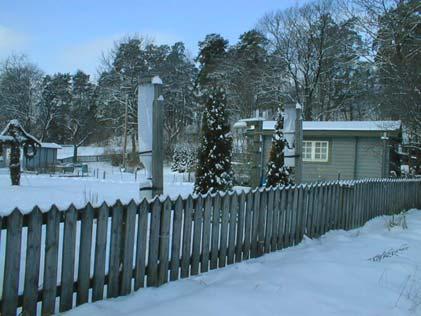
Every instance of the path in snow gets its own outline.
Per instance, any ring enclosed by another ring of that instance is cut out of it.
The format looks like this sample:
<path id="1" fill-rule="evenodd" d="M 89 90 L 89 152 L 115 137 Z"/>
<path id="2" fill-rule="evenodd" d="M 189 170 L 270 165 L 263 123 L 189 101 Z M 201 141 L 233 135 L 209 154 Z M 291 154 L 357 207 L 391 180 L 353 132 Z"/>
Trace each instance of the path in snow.
<path id="1" fill-rule="evenodd" d="M 392 217 L 379 217 L 369 222 L 362 228 L 349 231 L 331 231 L 316 240 L 305 239 L 300 245 L 222 269 L 214 271 L 185 280 L 173 282 L 159 288 L 146 288 L 126 297 L 84 305 L 66 314 L 71 316 L 86 315 L 94 316 L 135 315 L 147 316 L 208 315 L 252 316 L 263 315 L 382 315 L 421 315 L 421 210 L 412 210 L 406 216 L 408 230 L 399 226 L 389 229 L 387 224 Z"/>

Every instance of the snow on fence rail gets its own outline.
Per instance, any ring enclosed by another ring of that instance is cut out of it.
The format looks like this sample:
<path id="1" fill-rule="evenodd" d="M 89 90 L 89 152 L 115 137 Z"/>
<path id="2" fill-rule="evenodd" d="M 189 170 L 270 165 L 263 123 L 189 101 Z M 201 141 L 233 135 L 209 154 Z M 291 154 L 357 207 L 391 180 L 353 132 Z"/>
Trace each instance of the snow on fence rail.
<path id="1" fill-rule="evenodd" d="M 53 206 L 48 212 L 42 214 L 37 206 L 31 213 L 24 215 L 17 209 L 8 216 L 0 218 L 1 232 L 1 247 L 5 247 L 1 308 L 1 315 L 50 315 L 58 311 L 62 312 L 84 303 L 128 294 L 132 291 L 147 286 L 156 286 L 240 261 L 255 257 L 299 243 L 304 236 L 317 237 L 332 229 L 351 229 L 362 225 L 371 218 L 384 214 L 393 214 L 409 208 L 421 208 L 421 180 L 384 179 L 332 182 L 254 190 L 246 193 L 230 193 L 161 200 L 146 201 L 124 205 L 119 202 L 112 206 L 105 204 L 95 209 L 89 204 L 82 209 L 71 207 L 63 213 Z"/>

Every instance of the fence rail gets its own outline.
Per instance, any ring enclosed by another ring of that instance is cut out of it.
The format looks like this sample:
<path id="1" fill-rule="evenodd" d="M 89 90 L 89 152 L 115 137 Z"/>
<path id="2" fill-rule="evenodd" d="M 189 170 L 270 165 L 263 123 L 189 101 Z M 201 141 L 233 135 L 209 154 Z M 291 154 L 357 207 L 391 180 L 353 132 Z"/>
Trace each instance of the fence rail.
<path id="1" fill-rule="evenodd" d="M 362 225 L 371 218 L 384 214 L 393 214 L 409 208 L 421 208 L 421 180 L 381 179 L 342 181 L 254 190 L 246 193 L 235 192 L 164 200 L 142 201 L 139 205 L 133 201 L 126 205 L 118 201 L 112 206 L 105 204 L 95 208 L 88 204 L 82 210 L 71 206 L 64 213 L 53 206 L 48 212 L 42 213 L 36 206 L 30 214 L 22 215 L 18 208 L 7 216 L 0 218 L 0 245 L 5 253 L 1 303 L 1 315 L 50 315 L 56 312 L 63 312 L 83 303 L 124 295 L 147 286 L 155 286 L 252 258 L 299 243 L 305 234 L 313 239 L 332 229 L 351 229 Z"/>

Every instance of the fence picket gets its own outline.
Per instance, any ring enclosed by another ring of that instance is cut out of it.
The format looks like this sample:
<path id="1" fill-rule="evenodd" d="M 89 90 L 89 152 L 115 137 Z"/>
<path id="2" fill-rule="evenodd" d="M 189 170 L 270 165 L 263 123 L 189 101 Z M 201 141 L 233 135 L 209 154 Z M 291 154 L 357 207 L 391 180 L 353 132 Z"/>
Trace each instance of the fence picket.
<path id="1" fill-rule="evenodd" d="M 120 291 L 121 295 L 128 295 L 131 291 L 131 287 L 133 272 L 134 243 L 135 241 L 135 227 L 136 221 L 137 205 L 134 200 L 131 200 L 126 209 L 124 209 L 123 226 L 123 233 L 122 262 L 121 284 Z"/>
<path id="2" fill-rule="evenodd" d="M 253 206 L 252 210 L 253 214 L 252 220 L 251 237 L 251 242 L 250 257 L 254 259 L 257 255 L 257 240 L 258 228 L 259 218 L 260 198 L 260 191 L 256 190 L 254 193 Z"/>
<path id="3" fill-rule="evenodd" d="M 295 243 L 297 244 L 301 242 L 303 237 L 303 228 L 304 208 L 304 186 L 299 184 L 297 192 L 298 193 L 297 202 L 297 214 L 296 218 L 297 218 L 296 228 Z"/>
<path id="4" fill-rule="evenodd" d="M 172 205 L 171 201 L 169 197 L 163 202 L 163 208 L 161 205 L 161 218 L 159 240 L 159 254 L 158 277 L 158 284 L 161 285 L 168 282 L 168 273 L 169 251 L 170 232 Z"/>
<path id="5" fill-rule="evenodd" d="M 197 275 L 199 272 L 199 268 L 201 248 L 201 236 L 202 232 L 203 212 L 203 199 L 200 194 L 195 200 L 194 207 L 194 212 L 193 221 L 194 219 L 193 236 L 192 258 L 191 263 L 191 275 Z"/>
<path id="6" fill-rule="evenodd" d="M 219 246 L 219 232 L 221 209 L 221 198 L 219 194 L 216 194 L 214 198 L 211 221 L 212 222 L 211 251 L 210 265 L 210 269 L 216 269 L 218 266 L 218 260 L 219 252 L 218 254 Z"/>
<path id="7" fill-rule="evenodd" d="M 57 289 L 57 277 L 58 257 L 59 235 L 60 214 L 57 207 L 53 206 L 47 214 L 46 238 L 45 247 L 44 276 L 43 283 L 42 315 L 47 315 L 54 314 L 55 310 L 55 306 Z"/>
<path id="8" fill-rule="evenodd" d="M 144 200 L 140 203 L 138 217 L 138 227 L 136 239 L 136 247 L 135 270 L 135 276 L 134 289 L 137 290 L 145 286 L 146 262 L 147 241 L 148 233 L 149 212 L 150 206 L 146 199 L 142 199 Z"/>
<path id="9" fill-rule="evenodd" d="M 253 214 L 252 210 L 253 206 L 253 195 L 251 191 L 246 194 L 245 219 L 244 239 L 243 256 L 243 261 L 244 259 L 248 259 L 250 258 L 251 236 Z"/>
<path id="10" fill-rule="evenodd" d="M 230 206 L 229 219 L 229 228 L 228 226 L 229 232 L 228 243 L 227 260 L 227 264 L 234 264 L 235 248 L 236 228 L 237 224 L 238 204 L 238 197 L 236 193 L 235 193 L 231 196 L 230 200 L 231 200 Z"/>
<path id="11" fill-rule="evenodd" d="M 175 204 L 173 221 L 172 246 L 171 250 L 170 279 L 172 281 L 177 280 L 179 276 L 180 262 L 180 248 L 181 238 L 183 211 L 183 199 L 179 196 L 176 201 Z"/>
<path id="12" fill-rule="evenodd" d="M 182 251 L 181 274 L 181 278 L 189 277 L 190 257 L 191 252 L 192 224 L 192 218 L 193 200 L 190 194 L 185 203 L 184 215 L 183 230 L 183 242 Z"/>
<path id="13" fill-rule="evenodd" d="M 93 286 L 92 293 L 92 301 L 102 300 L 104 295 L 105 273 L 106 256 L 107 236 L 108 225 L 109 211 L 108 205 L 104 202 L 98 210 L 98 215 L 96 227 L 95 255 L 94 264 Z"/>
<path id="14" fill-rule="evenodd" d="M 227 193 L 223 196 L 222 201 L 222 216 L 221 229 L 220 238 L 219 259 L 219 267 L 224 267 L 226 264 L 227 251 L 228 231 L 229 218 L 230 204 L 230 195 Z"/>
<path id="15" fill-rule="evenodd" d="M 37 308 L 40 265 L 41 245 L 42 223 L 42 214 L 39 208 L 35 207 L 29 216 L 27 239 L 26 259 L 23 304 L 23 308 L 22 315 L 36 315 Z"/>
<path id="16" fill-rule="evenodd" d="M 210 242 L 211 220 L 212 202 L 212 198 L 209 194 L 205 199 L 205 203 L 203 217 L 203 226 L 202 243 L 201 266 L 201 272 L 207 272 L 209 269 L 210 246 Z"/>
<path id="17" fill-rule="evenodd" d="M 120 272 L 121 257 L 122 243 L 122 233 L 123 211 L 123 206 L 120 201 L 117 201 L 115 205 L 112 208 L 111 236 L 110 245 L 110 253 L 109 264 L 108 277 L 107 298 L 113 298 L 119 296 Z"/>
<path id="18" fill-rule="evenodd" d="M 257 256 L 259 256 L 263 255 L 264 251 L 265 235 L 266 217 L 267 209 L 267 199 L 268 193 L 266 189 L 262 189 L 260 197 L 261 195 L 260 205 L 258 209 L 257 208 L 258 216 L 257 241 Z"/>
<path id="19" fill-rule="evenodd" d="M 236 240 L 235 261 L 236 262 L 241 262 L 242 260 L 242 253 L 244 245 L 243 237 L 244 235 L 245 217 L 246 197 L 244 191 L 240 194 L 239 198 L 238 217 L 237 235 Z"/>
<path id="20" fill-rule="evenodd" d="M 74 206 L 70 206 L 70 208 L 64 213 L 65 219 L 64 226 L 63 249 L 62 262 L 61 285 L 60 305 L 59 309 L 61 313 L 72 308 L 73 304 L 73 287 L 74 279 L 75 257 L 76 226 L 77 220 L 77 212 Z"/>
<path id="21" fill-rule="evenodd" d="M 90 203 L 89 203 L 81 213 L 81 230 L 80 239 L 79 256 L 78 279 L 77 295 L 76 304 L 79 305 L 88 302 L 89 298 L 90 276 L 91 258 L 92 238 L 93 218 L 94 214 L 94 210 Z"/>
<path id="22" fill-rule="evenodd" d="M 7 217 L 7 223 L 8 227 L 6 244 L 4 272 L 2 302 L 2 311 L 1 315 L 8 316 L 15 316 L 18 305 L 18 299 L 19 277 L 20 265 L 21 247 L 22 229 L 23 217 L 21 213 L 17 208 Z"/>
<path id="23" fill-rule="evenodd" d="M 162 205 L 158 198 L 156 198 L 152 204 L 152 211 L 150 228 L 149 233 L 149 253 L 148 257 L 147 278 L 147 286 L 158 286 L 158 260 L 159 242 L 161 215 L 161 211 Z"/>
<path id="24" fill-rule="evenodd" d="M 278 249 L 281 249 L 285 247 L 286 225 L 287 216 L 286 218 L 287 209 L 288 191 L 287 187 L 286 189 L 284 186 L 282 192 L 281 190 L 281 195 L 280 200 L 281 198 L 280 205 L 280 215 L 278 231 Z"/>
<path id="25" fill-rule="evenodd" d="M 274 203 L 274 192 L 273 188 L 270 188 L 267 193 L 267 210 L 266 214 L 267 214 L 266 220 L 265 231 L 265 235 L 264 252 L 268 254 L 271 250 L 272 232 L 273 227 Z"/>
<path id="26" fill-rule="evenodd" d="M 280 199 L 281 189 L 277 188 L 276 188 L 274 192 L 273 219 L 272 232 L 271 243 L 271 247 L 272 251 L 276 251 L 278 248 L 279 219 L 280 215 Z"/>

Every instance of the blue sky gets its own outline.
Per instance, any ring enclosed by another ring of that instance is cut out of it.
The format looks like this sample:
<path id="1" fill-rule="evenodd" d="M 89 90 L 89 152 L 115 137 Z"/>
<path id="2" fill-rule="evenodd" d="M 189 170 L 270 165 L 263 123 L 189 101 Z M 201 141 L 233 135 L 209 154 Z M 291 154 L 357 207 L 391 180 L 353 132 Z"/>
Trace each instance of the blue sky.
<path id="1" fill-rule="evenodd" d="M 134 34 L 147 35 L 160 44 L 171 44 L 177 41 L 183 41 L 193 56 L 197 53 L 197 43 L 210 33 L 220 33 L 232 43 L 236 42 L 240 34 L 254 27 L 259 18 L 266 12 L 299 4 L 304 0 L 210 0 L 206 1 L 196 0 L 163 0 L 147 1 L 123 0 L 117 1 L 77 0 L 0 0 L 0 61 L 12 53 L 24 53 L 46 73 L 60 72 L 73 72 L 79 69 L 95 74 L 101 54 L 112 48 L 115 41 L 127 35 Z"/>

